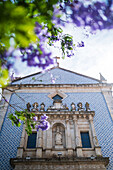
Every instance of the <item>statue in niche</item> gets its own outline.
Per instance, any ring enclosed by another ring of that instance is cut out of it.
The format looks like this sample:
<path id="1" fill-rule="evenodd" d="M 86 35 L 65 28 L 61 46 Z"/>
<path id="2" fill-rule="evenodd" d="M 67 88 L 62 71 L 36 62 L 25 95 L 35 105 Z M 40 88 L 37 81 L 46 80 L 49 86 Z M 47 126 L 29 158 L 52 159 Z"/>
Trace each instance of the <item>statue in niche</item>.
<path id="1" fill-rule="evenodd" d="M 84 111 L 84 107 L 83 109 L 82 104 L 80 101 L 77 105 L 78 107 L 78 111 Z"/>
<path id="2" fill-rule="evenodd" d="M 33 107 L 32 111 L 38 111 L 38 107 L 37 109 L 38 106 L 38 103 L 36 101 L 33 105 Z"/>
<path id="3" fill-rule="evenodd" d="M 58 145 L 62 145 L 62 131 L 61 133 L 58 126 L 57 126 L 55 138 L 55 144 Z"/>
<path id="4" fill-rule="evenodd" d="M 26 106 L 27 106 L 27 110 L 30 111 L 31 104 L 29 103 L 27 103 Z"/>
<path id="5" fill-rule="evenodd" d="M 86 111 L 90 111 L 89 104 L 90 103 L 86 102 L 85 107 L 86 107 Z"/>

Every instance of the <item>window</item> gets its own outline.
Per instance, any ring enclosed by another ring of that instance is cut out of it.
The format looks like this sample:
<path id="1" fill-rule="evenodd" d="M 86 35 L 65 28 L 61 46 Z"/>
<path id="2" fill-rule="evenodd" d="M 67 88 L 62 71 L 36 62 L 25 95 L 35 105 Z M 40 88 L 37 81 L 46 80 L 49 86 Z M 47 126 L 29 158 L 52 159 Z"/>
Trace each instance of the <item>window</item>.
<path id="1" fill-rule="evenodd" d="M 91 145 L 89 136 L 89 132 L 81 132 L 81 136 L 82 146 L 84 148 L 91 148 Z"/>
<path id="2" fill-rule="evenodd" d="M 59 100 L 64 99 L 62 97 L 57 94 L 58 95 L 56 95 L 51 99 L 55 100 Z"/>
<path id="3" fill-rule="evenodd" d="M 28 135 L 27 148 L 36 148 L 36 143 L 37 133 L 32 133 L 29 137 Z"/>

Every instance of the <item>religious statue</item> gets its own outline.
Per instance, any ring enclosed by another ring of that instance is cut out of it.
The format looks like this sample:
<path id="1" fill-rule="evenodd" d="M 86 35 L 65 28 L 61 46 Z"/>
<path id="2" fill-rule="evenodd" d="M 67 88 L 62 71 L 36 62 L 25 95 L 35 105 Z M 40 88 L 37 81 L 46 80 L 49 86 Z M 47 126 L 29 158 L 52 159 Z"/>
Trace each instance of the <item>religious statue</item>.
<path id="1" fill-rule="evenodd" d="M 35 111 L 33 112 L 38 111 L 38 103 L 36 101 L 33 105 L 33 107 L 32 111 Z"/>
<path id="2" fill-rule="evenodd" d="M 73 103 L 71 103 L 71 110 L 74 111 L 76 110 L 75 104 Z"/>
<path id="3" fill-rule="evenodd" d="M 31 104 L 29 103 L 27 103 L 26 106 L 27 106 L 27 110 L 30 111 Z"/>
<path id="4" fill-rule="evenodd" d="M 84 107 L 83 109 L 82 104 L 80 101 L 77 105 L 78 107 L 78 111 L 84 111 Z"/>
<path id="5" fill-rule="evenodd" d="M 86 107 L 86 111 L 90 111 L 89 104 L 90 103 L 86 102 L 85 107 Z"/>
<path id="6" fill-rule="evenodd" d="M 60 132 L 58 125 L 57 128 L 55 138 L 55 144 L 58 145 L 62 145 L 62 132 Z"/>
<path id="7" fill-rule="evenodd" d="M 40 111 L 45 111 L 45 104 L 43 103 L 42 102 L 40 106 L 42 107 L 40 107 Z"/>

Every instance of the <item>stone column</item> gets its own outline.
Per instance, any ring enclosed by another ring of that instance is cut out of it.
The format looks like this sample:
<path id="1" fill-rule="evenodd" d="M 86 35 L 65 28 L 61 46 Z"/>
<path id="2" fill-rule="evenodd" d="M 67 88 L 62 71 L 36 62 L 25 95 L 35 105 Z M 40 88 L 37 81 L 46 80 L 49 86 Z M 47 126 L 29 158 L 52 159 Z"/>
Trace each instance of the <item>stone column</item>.
<path id="1" fill-rule="evenodd" d="M 43 134 L 41 133 L 43 133 L 41 129 L 38 129 L 40 130 L 36 133 L 38 133 L 37 138 L 37 142 L 38 140 L 37 145 L 38 143 L 36 153 L 36 157 L 41 158 L 42 156 L 42 138 Z"/>
<path id="2" fill-rule="evenodd" d="M 77 157 L 82 157 L 83 156 L 81 144 L 80 139 L 80 134 L 79 133 L 77 119 L 77 115 L 74 115 L 73 118 L 74 124 L 75 138 L 75 142 L 77 154 Z"/>
<path id="3" fill-rule="evenodd" d="M 101 150 L 101 146 L 100 148 L 98 141 L 95 130 L 93 122 L 93 116 L 91 115 L 89 115 L 89 120 L 91 132 L 92 132 L 93 142 L 95 150 L 97 156 L 102 156 Z"/>
<path id="4" fill-rule="evenodd" d="M 71 134 L 69 121 L 69 117 L 67 114 L 66 119 L 66 148 L 68 151 L 68 156 L 72 156 L 73 154 L 72 143 Z"/>
<path id="5" fill-rule="evenodd" d="M 17 157 L 18 157 L 22 158 L 23 154 L 23 152 L 25 144 L 25 136 L 26 138 L 25 126 L 23 126 L 22 137 L 21 135 L 20 146 L 18 148 L 17 153 Z"/>

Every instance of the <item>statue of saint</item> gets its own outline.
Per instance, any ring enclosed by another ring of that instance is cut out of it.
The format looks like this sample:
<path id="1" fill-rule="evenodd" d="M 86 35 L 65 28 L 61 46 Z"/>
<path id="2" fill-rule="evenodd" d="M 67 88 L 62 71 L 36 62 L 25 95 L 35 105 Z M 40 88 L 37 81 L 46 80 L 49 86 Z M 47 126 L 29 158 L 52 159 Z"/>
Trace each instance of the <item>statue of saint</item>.
<path id="1" fill-rule="evenodd" d="M 38 111 L 38 103 L 36 101 L 33 105 L 33 107 L 32 111 Z"/>
<path id="2" fill-rule="evenodd" d="M 58 145 L 62 145 L 62 132 L 60 132 L 58 125 L 57 128 L 55 138 L 55 144 Z"/>

